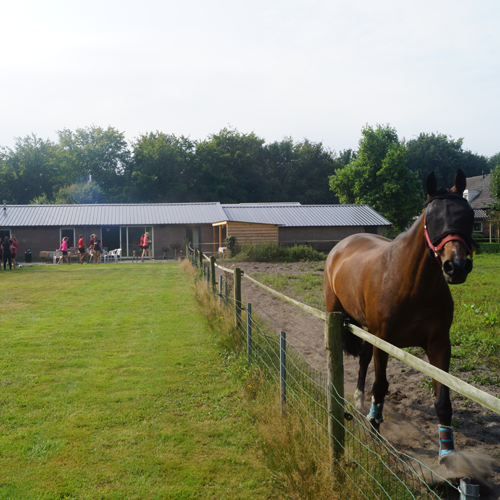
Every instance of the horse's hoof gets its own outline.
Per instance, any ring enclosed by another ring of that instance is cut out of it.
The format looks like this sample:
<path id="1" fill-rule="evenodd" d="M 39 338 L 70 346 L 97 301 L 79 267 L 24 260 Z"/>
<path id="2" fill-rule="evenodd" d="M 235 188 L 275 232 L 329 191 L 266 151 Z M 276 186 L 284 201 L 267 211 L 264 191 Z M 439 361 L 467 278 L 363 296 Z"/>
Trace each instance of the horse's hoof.
<path id="1" fill-rule="evenodd" d="M 445 465 L 446 468 L 452 468 L 452 466 L 454 459 L 456 455 L 456 453 L 454 450 L 449 453 L 445 454 L 443 454 L 439 457 L 438 462 L 439 465 Z"/>
<path id="2" fill-rule="evenodd" d="M 378 434 L 380 434 L 380 423 L 382 423 L 378 421 L 374 418 L 368 417 L 368 421 L 369 421 L 371 425 L 373 430 Z"/>
<path id="3" fill-rule="evenodd" d="M 356 390 L 354 394 L 354 405 L 357 410 L 361 412 L 365 411 L 365 394 L 357 389 Z"/>

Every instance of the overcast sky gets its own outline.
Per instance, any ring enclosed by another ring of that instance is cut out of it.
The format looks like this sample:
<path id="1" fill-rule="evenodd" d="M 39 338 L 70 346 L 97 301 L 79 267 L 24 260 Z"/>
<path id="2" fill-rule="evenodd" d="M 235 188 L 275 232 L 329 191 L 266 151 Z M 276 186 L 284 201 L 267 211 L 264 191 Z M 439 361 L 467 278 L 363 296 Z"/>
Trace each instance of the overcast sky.
<path id="1" fill-rule="evenodd" d="M 40 138 L 57 140 L 56 130 L 81 128 L 92 125 L 118 128 L 130 142 L 144 133 L 157 130 L 198 140 L 229 126 L 272 142 L 291 136 L 296 142 L 305 138 L 337 151 L 357 147 L 363 125 L 389 124 L 408 140 L 423 132 L 440 132 L 455 138 L 464 137 L 464 147 L 487 157 L 500 151 L 500 1 L 423 0 L 415 1 L 387 0 L 209 0 L 132 0 L 32 0 L 14 1 L 0 0 L 2 26 L 0 32 L 1 61 L 0 72 L 0 146 L 14 147 L 14 138 L 34 133 Z"/>

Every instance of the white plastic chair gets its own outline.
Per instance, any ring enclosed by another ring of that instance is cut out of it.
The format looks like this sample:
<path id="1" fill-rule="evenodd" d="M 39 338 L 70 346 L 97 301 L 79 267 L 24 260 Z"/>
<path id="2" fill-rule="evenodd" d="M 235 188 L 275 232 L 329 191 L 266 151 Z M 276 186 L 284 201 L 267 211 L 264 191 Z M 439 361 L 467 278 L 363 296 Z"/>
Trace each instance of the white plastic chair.
<path id="1" fill-rule="evenodd" d="M 111 260 L 113 257 L 116 261 L 116 257 L 115 254 L 116 250 L 110 250 L 110 251 L 105 253 L 104 256 L 104 262 Z"/>
<path id="2" fill-rule="evenodd" d="M 122 249 L 120 248 L 115 250 L 115 260 L 116 262 L 119 258 L 121 261 L 122 255 Z"/>
<path id="3" fill-rule="evenodd" d="M 57 250 L 53 252 L 53 262 L 55 265 L 61 256 L 63 251 Z"/>

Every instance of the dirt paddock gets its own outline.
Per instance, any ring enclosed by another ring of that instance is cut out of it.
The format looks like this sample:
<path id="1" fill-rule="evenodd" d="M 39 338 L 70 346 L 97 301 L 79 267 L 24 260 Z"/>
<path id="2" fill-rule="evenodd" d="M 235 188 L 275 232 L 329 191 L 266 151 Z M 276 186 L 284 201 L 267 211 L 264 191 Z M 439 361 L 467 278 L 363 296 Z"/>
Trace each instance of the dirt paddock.
<path id="1" fill-rule="evenodd" d="M 449 471 L 437 463 L 438 453 L 438 422 L 434 408 L 434 396 L 424 382 L 425 376 L 397 359 L 390 357 L 387 370 L 387 376 L 390 385 L 384 408 L 384 422 L 381 427 L 381 432 L 397 449 L 417 458 L 443 477 L 464 477 L 475 471 L 468 469 Z M 454 413 L 452 418 L 458 422 L 459 428 L 455 429 L 455 442 L 457 450 L 464 453 L 481 472 L 488 470 L 491 491 L 481 490 L 481 498 L 500 498 L 500 416 L 474 402 L 467 400 L 452 390 L 451 397 Z M 313 366 L 326 371 L 326 358 L 324 344 L 324 325 L 323 321 L 276 297 L 243 277 L 242 282 L 242 301 L 252 303 L 252 311 L 262 319 L 269 330 L 276 333 L 284 330 L 287 334 L 287 340 L 296 346 Z M 232 268 L 238 267 L 251 276 L 257 273 L 281 274 L 293 274 L 302 272 L 303 264 L 235 263 L 223 263 L 223 267 Z M 352 397 L 356 388 L 358 369 L 358 360 L 344 355 L 344 373 L 346 397 Z M 366 384 L 368 405 L 370 392 L 374 379 L 373 362 L 369 369 Z M 498 388 L 478 385 L 480 389 L 494 395 L 498 393 Z"/>

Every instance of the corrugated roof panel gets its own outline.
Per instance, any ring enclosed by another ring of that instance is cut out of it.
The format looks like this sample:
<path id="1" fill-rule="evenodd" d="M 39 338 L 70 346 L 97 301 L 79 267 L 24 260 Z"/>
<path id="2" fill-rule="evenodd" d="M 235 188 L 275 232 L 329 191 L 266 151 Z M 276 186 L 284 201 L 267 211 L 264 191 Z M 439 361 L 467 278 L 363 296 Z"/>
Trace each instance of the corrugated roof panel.
<path id="1" fill-rule="evenodd" d="M 255 223 L 272 224 L 291 227 L 302 226 L 385 226 L 391 224 L 367 205 L 302 205 L 298 204 L 224 205 L 215 202 L 209 203 L 166 204 L 118 204 L 96 205 L 37 205 L 7 206 L 6 210 L 0 209 L 0 227 L 45 226 L 75 226 L 136 225 L 179 224 L 209 224 L 226 220 Z"/>
<path id="2" fill-rule="evenodd" d="M 227 215 L 227 220 L 252 223 L 275 224 L 288 227 L 309 226 L 384 226 L 391 225 L 391 223 L 367 205 L 294 205 L 268 206 L 221 205 Z"/>
<path id="3" fill-rule="evenodd" d="M 7 206 L 5 211 L 0 207 L 0 227 L 45 226 L 136 225 L 175 224 L 198 224 L 218 222 L 227 218 L 219 203 L 213 203 L 177 204 L 123 204 L 89 205 L 16 205 Z"/>

